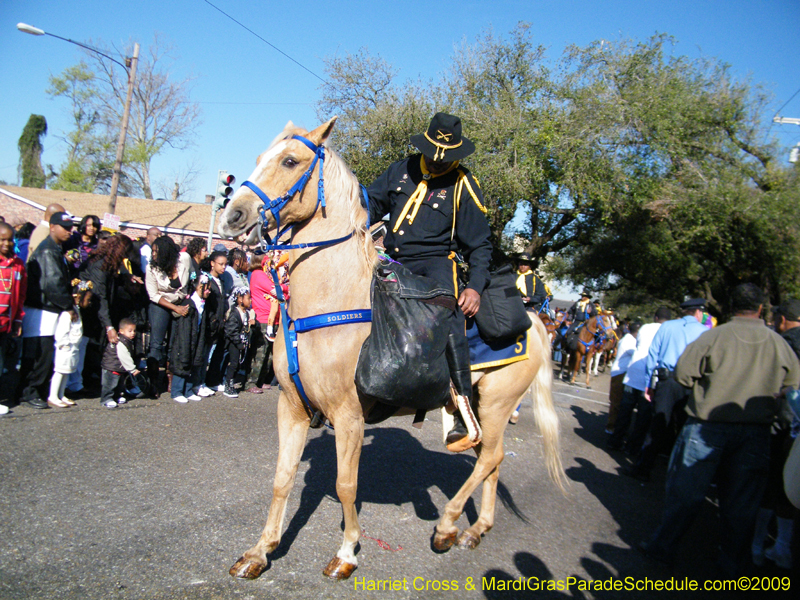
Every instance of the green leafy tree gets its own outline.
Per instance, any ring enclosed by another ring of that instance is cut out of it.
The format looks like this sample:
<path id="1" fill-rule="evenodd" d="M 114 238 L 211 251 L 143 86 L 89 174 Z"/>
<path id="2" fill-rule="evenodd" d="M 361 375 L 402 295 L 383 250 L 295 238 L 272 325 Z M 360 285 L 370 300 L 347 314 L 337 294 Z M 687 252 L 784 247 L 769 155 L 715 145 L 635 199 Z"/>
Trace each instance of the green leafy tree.
<path id="1" fill-rule="evenodd" d="M 657 300 L 677 304 L 686 294 L 703 296 L 721 315 L 728 290 L 740 281 L 753 281 L 768 289 L 775 299 L 798 290 L 798 224 L 791 207 L 798 199 L 797 173 L 778 164 L 776 144 L 768 143 L 760 118 L 767 102 L 759 87 L 735 78 L 727 65 L 712 59 L 693 60 L 672 54 L 673 39 L 660 33 L 645 41 L 600 41 L 584 47 L 569 47 L 558 60 L 548 60 L 542 47 L 533 44 L 528 26 L 522 23 L 506 38 L 489 33 L 457 50 L 450 68 L 437 83 L 396 83 L 393 67 L 365 52 L 328 61 L 328 84 L 318 107 L 322 119 L 338 113 L 336 144 L 361 180 L 368 183 L 392 162 L 414 151 L 408 137 L 425 129 L 432 114 L 442 109 L 461 116 L 466 134 L 476 143 L 476 152 L 465 161 L 481 181 L 495 245 L 510 252 L 505 236 L 514 215 L 527 215 L 515 232 L 535 260 L 548 259 L 547 269 L 560 279 L 612 293 L 622 301 L 645 305 Z"/>
<path id="2" fill-rule="evenodd" d="M 22 187 L 45 188 L 46 179 L 41 160 L 41 155 L 43 150 L 41 139 L 47 132 L 47 123 L 44 116 L 32 114 L 25 126 L 18 142 L 18 147 L 20 154 L 19 168 L 21 176 L 21 183 Z"/>
<path id="3" fill-rule="evenodd" d="M 49 182 L 49 186 L 53 189 L 84 192 L 103 192 L 108 190 L 113 169 L 116 142 L 106 129 L 102 127 L 100 116 L 100 100 L 94 73 L 82 62 L 77 65 L 67 68 L 60 76 L 50 76 L 50 86 L 46 92 L 53 98 L 63 98 L 68 99 L 74 128 L 62 137 L 67 146 L 67 155 L 65 161 Z M 123 186 L 122 194 L 127 191 Z"/>

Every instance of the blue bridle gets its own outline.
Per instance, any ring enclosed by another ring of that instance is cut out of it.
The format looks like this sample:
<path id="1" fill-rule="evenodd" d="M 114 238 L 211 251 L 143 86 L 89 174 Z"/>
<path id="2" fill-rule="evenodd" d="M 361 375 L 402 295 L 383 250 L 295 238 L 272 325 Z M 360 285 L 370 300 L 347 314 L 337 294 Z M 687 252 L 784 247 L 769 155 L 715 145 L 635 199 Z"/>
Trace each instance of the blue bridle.
<path id="1" fill-rule="evenodd" d="M 300 141 L 315 154 L 314 160 L 306 171 L 290 189 L 281 196 L 272 200 L 255 184 L 248 180 L 242 183 L 259 197 L 264 205 L 259 211 L 260 225 L 259 230 L 260 254 L 270 250 L 289 250 L 334 245 L 349 239 L 356 233 L 355 229 L 347 235 L 331 240 L 294 244 L 279 244 L 282 235 L 293 228 L 293 223 L 280 230 L 280 212 L 295 195 L 302 192 L 309 180 L 317 163 L 319 163 L 318 194 L 313 216 L 321 205 L 325 209 L 323 170 L 325 154 L 324 146 L 315 144 L 306 138 L 298 135 L 294 135 L 286 140 L 294 139 Z M 271 268 L 270 273 L 280 308 L 289 373 L 302 400 L 310 416 L 314 416 L 314 408 L 303 387 L 300 377 L 299 357 L 297 347 L 297 334 L 347 323 L 371 322 L 371 309 L 366 309 L 322 314 L 294 320 L 289 316 L 277 273 Z M 273 242 L 267 232 L 267 211 L 271 213 L 276 223 L 276 234 Z M 369 217 L 368 198 L 365 187 L 361 186 L 367 205 L 367 228 L 369 228 Z"/>
<path id="2" fill-rule="evenodd" d="M 340 238 L 319 242 L 314 242 L 299 244 L 280 244 L 279 239 L 288 231 L 293 230 L 294 224 L 287 225 L 282 231 L 280 225 L 280 212 L 295 195 L 303 191 L 311 176 L 316 165 L 319 164 L 319 169 L 317 203 L 313 215 L 321 207 L 326 208 L 325 200 L 323 172 L 325 155 L 324 146 L 315 144 L 303 136 L 294 135 L 286 140 L 299 140 L 315 154 L 313 161 L 306 171 L 289 190 L 279 197 L 272 199 L 254 183 L 247 180 L 240 185 L 249 189 L 261 199 L 263 205 L 259 211 L 260 225 L 259 229 L 260 249 L 257 253 L 261 253 L 274 249 L 287 250 L 332 245 L 345 241 L 355 234 L 355 230 Z M 267 212 L 272 214 L 276 224 L 276 234 L 274 240 L 267 233 Z"/>

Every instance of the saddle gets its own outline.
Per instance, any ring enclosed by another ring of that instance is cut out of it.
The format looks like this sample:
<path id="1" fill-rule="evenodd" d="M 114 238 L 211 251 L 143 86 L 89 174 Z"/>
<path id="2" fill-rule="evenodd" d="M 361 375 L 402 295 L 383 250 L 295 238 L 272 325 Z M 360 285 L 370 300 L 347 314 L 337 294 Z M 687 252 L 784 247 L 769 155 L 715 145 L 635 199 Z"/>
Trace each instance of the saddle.
<path id="1" fill-rule="evenodd" d="M 383 257 L 374 274 L 371 288 L 372 328 L 360 351 L 355 376 L 355 383 L 360 395 L 377 402 L 367 418 L 368 423 L 380 422 L 393 414 L 402 407 L 423 411 L 438 409 L 450 401 L 450 374 L 445 354 L 450 316 L 457 306 L 453 294 L 431 278 L 415 275 L 398 263 Z"/>

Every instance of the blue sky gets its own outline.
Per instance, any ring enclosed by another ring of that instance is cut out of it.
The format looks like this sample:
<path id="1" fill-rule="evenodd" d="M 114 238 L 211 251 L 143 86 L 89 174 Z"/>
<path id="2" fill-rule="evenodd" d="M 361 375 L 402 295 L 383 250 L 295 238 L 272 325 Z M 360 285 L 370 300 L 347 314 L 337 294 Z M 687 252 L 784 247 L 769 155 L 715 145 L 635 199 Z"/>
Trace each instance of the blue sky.
<path id="1" fill-rule="evenodd" d="M 716 57 L 732 65 L 735 74 L 763 84 L 774 96 L 765 122 L 800 88 L 800 59 L 796 48 L 800 31 L 800 4 L 799 0 L 585 1 L 429 1 L 407 0 L 401 3 L 354 0 L 276 2 L 272 0 L 210 0 L 314 72 L 323 76 L 323 58 L 366 48 L 400 69 L 399 79 L 436 79 L 463 40 L 471 41 L 491 27 L 496 34 L 506 34 L 520 21 L 530 22 L 534 41 L 547 47 L 549 57 L 556 59 L 568 44 L 583 46 L 597 39 L 646 38 L 659 31 L 676 37 L 675 55 Z M 319 96 L 319 80 L 216 11 L 203 0 L 117 2 L 113 0 L 1 0 L 0 5 L 0 80 L 3 84 L 0 126 L 0 179 L 17 184 L 17 142 L 30 113 L 45 114 L 49 125 L 42 162 L 59 167 L 66 147 L 57 139 L 70 127 L 66 100 L 52 100 L 45 94 L 50 74 L 56 74 L 81 59 L 81 50 L 60 40 L 18 33 L 16 22 L 25 22 L 60 36 L 84 42 L 101 39 L 116 44 L 137 40 L 145 53 L 155 31 L 173 44 L 180 59 L 175 64 L 176 76 L 195 75 L 191 97 L 202 105 L 203 117 L 194 149 L 168 152 L 153 161 L 153 180 L 168 179 L 173 171 L 193 160 L 201 171 L 195 183 L 195 199 L 213 191 L 218 168 L 228 170 L 241 182 L 252 170 L 256 158 L 289 119 L 310 128 L 317 124 L 313 105 Z M 787 148 L 800 141 L 800 127 L 774 126 L 771 130 Z M 800 117 L 800 94 L 781 111 L 784 116 Z"/>

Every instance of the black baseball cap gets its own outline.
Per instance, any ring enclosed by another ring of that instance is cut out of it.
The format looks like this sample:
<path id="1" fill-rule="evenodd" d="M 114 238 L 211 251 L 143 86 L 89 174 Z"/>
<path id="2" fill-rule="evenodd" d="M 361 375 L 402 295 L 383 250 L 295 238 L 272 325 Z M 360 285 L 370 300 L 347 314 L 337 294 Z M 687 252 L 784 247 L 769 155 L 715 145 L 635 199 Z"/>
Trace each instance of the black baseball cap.
<path id="1" fill-rule="evenodd" d="M 51 215 L 49 222 L 49 224 L 54 225 L 59 225 L 66 229 L 72 229 L 74 224 L 71 218 L 68 213 L 59 211 Z"/>

